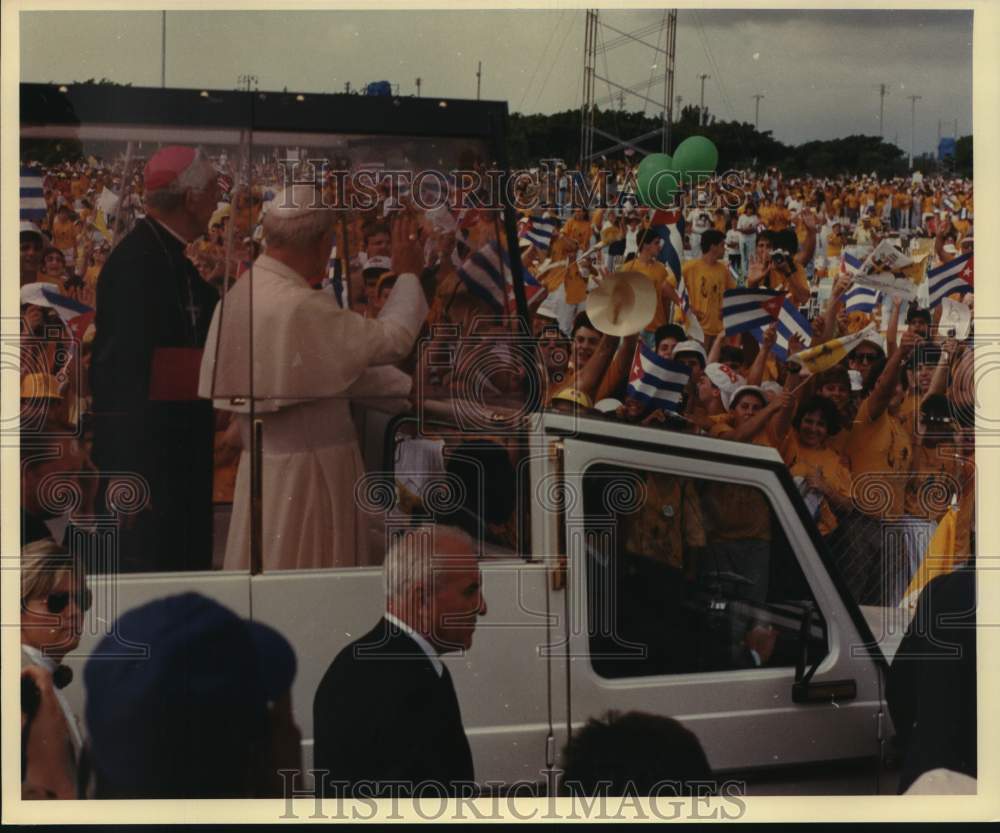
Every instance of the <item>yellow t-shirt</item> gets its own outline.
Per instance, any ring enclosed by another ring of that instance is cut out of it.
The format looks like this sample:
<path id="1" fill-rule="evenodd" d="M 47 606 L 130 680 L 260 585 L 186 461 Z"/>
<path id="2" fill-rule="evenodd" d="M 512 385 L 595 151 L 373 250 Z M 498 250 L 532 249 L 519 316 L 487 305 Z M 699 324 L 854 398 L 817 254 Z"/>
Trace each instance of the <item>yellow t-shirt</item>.
<path id="1" fill-rule="evenodd" d="M 685 566 L 684 547 L 705 547 L 706 539 L 700 500 L 692 480 L 658 472 L 648 472 L 645 476 L 645 502 L 637 512 L 625 518 L 624 540 L 626 552 L 664 562 L 674 568 L 681 569 Z"/>
<path id="2" fill-rule="evenodd" d="M 869 401 L 865 400 L 860 407 L 846 448 L 854 483 L 864 477 L 864 482 L 857 490 L 858 508 L 872 516 L 886 518 L 900 516 L 904 510 L 905 482 L 911 466 L 912 446 L 910 434 L 895 417 L 885 411 L 873 422 L 869 415 Z"/>
<path id="3" fill-rule="evenodd" d="M 827 257 L 838 257 L 841 255 L 843 244 L 843 239 L 841 235 L 837 234 L 830 234 L 827 238 L 827 242 L 826 253 Z"/>
<path id="4" fill-rule="evenodd" d="M 943 517 L 951 501 L 950 496 L 955 493 L 961 498 L 964 465 L 956 456 L 954 451 L 943 448 L 929 448 L 918 444 L 914 446 L 911 472 L 905 487 L 905 510 L 907 515 L 937 521 Z"/>
<path id="5" fill-rule="evenodd" d="M 710 265 L 701 258 L 685 262 L 682 267 L 683 280 L 689 297 L 691 308 L 703 314 L 702 327 L 705 335 L 717 335 L 723 330 L 722 315 L 723 293 L 728 289 L 736 288 L 736 282 L 728 268 L 721 261 Z"/>
<path id="6" fill-rule="evenodd" d="M 807 476 L 817 467 L 826 481 L 831 484 L 837 493 L 846 498 L 850 498 L 852 485 L 851 475 L 838 452 L 829 447 L 817 448 L 807 448 L 800 445 L 796 433 L 791 431 L 782 453 L 792 477 Z M 817 524 L 820 534 L 825 536 L 834 530 L 838 524 L 836 517 L 825 498 L 820 503 Z"/>
<path id="7" fill-rule="evenodd" d="M 64 251 L 70 249 L 75 248 L 77 235 L 77 231 L 74 221 L 70 219 L 62 220 L 57 216 L 52 222 L 53 244 L 56 248 Z"/>
<path id="8" fill-rule="evenodd" d="M 804 268 L 796 263 L 793 271 L 787 277 L 780 272 L 772 268 L 768 277 L 761 282 L 760 286 L 774 290 L 783 291 L 791 295 L 793 302 L 800 305 L 808 301 L 811 293 Z"/>
<path id="9" fill-rule="evenodd" d="M 742 484 L 718 482 L 711 482 L 706 487 L 703 494 L 704 508 L 713 520 L 709 528 L 709 539 L 725 541 L 753 539 L 771 541 L 771 519 L 769 503 L 760 489 Z M 731 413 L 712 418 L 713 424 L 709 432 L 710 436 L 725 438 L 734 431 Z M 752 444 L 777 447 L 768 423 L 749 440 Z"/>
<path id="10" fill-rule="evenodd" d="M 921 397 L 911 390 L 907 392 L 905 397 L 896 416 L 905 429 L 912 435 L 916 430 L 916 421 L 918 413 L 919 402 Z"/>
<path id="11" fill-rule="evenodd" d="M 560 231 L 560 234 L 576 241 L 582 252 L 589 247 L 592 231 L 591 222 L 588 220 L 577 220 L 571 217 L 564 225 Z"/>
<path id="12" fill-rule="evenodd" d="M 654 331 L 659 327 L 667 323 L 667 317 L 661 289 L 665 283 L 669 283 L 676 291 L 677 285 L 677 280 L 670 269 L 658 261 L 654 260 L 647 264 L 642 263 L 638 258 L 634 258 L 623 264 L 622 270 L 639 272 L 651 280 L 656 290 L 656 309 L 654 317 L 645 328 L 648 331 Z"/>

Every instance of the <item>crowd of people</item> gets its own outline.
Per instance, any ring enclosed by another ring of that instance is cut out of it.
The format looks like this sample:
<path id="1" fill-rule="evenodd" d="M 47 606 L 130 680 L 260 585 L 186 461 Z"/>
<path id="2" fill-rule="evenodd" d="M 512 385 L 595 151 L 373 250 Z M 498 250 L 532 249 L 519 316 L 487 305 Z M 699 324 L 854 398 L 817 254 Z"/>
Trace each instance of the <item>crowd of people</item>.
<path id="1" fill-rule="evenodd" d="M 957 525 L 957 559 L 966 560 L 974 550 L 974 429 L 972 409 L 972 326 L 958 338 L 950 324 L 941 325 L 942 305 L 928 303 L 925 278 L 909 299 L 868 289 L 868 304 L 855 303 L 860 282 L 845 257 L 859 263 L 885 240 L 929 271 L 972 256 L 971 189 L 969 183 L 903 180 L 883 182 L 860 176 L 833 183 L 807 179 L 787 182 L 776 174 L 747 178 L 747 198 L 737 209 L 692 207 L 688 212 L 661 212 L 663 225 L 654 227 L 646 210 L 632 205 L 619 212 L 575 210 L 560 225 L 544 254 L 532 243 L 521 256 L 544 290 L 535 294 L 534 323 L 542 341 L 552 405 L 648 425 L 770 446 L 779 452 L 808 500 L 820 532 L 837 556 L 855 599 L 864 604 L 899 605 L 941 521 Z M 637 273 L 654 285 L 657 299 L 650 319 L 632 336 L 608 335 L 606 322 L 589 319 L 587 297 L 618 272 Z M 665 408 L 633 391 L 633 358 L 642 345 L 661 358 L 686 365 L 689 376 L 679 401 Z M 799 313 L 802 326 L 792 333 L 784 316 L 749 333 L 726 323 L 726 298 L 741 289 L 770 289 Z M 837 360 L 794 362 L 797 353 L 826 344 L 832 351 L 845 345 Z M 974 296 L 969 282 L 947 297 L 972 311 Z M 575 353 L 550 349 L 560 338 L 572 340 Z"/>
<path id="2" fill-rule="evenodd" d="M 254 499 L 248 454 L 254 414 L 264 426 L 264 569 L 370 564 L 363 514 L 353 501 L 364 467 L 350 405 L 370 401 L 391 412 L 424 409 L 429 400 L 463 402 L 474 385 L 493 403 L 522 403 L 528 389 L 540 390 L 543 408 L 773 448 L 785 462 L 857 603 L 896 607 L 903 601 L 941 524 L 952 526 L 956 560 L 970 560 L 975 550 L 973 349 L 971 325 L 961 334 L 942 325 L 943 307 L 924 287 L 908 300 L 890 296 L 852 304 L 857 272 L 848 266 L 887 240 L 932 271 L 972 255 L 972 186 L 965 181 L 856 175 L 831 181 L 785 180 L 778 171 L 743 175 L 740 201 L 730 206 L 720 183 L 686 193 L 678 209 L 644 207 L 630 190 L 628 166 L 619 166 L 610 206 L 583 205 L 560 173 L 555 203 L 518 213 L 518 239 L 507 241 L 497 214 L 458 206 L 444 219 L 420 211 L 386 187 L 377 208 L 336 221 L 334 211 L 317 207 L 316 186 L 283 186 L 280 166 L 254 166 L 251 177 L 193 148 L 167 146 L 146 159 L 141 174 L 91 157 L 41 171 L 45 215 L 21 226 L 23 474 L 22 539 L 26 551 L 64 557 L 69 543 L 87 540 L 86 517 L 123 514 L 113 571 L 247 568 Z M 689 490 L 686 513 L 666 520 L 642 547 L 681 572 L 698 572 L 687 558 L 705 548 L 747 577 L 749 597 L 765 598 L 770 518 L 752 489 L 726 483 L 711 492 Z M 266 794 L 260 760 L 288 759 L 294 723 L 286 701 L 295 663 L 275 634 L 268 655 L 281 669 L 279 686 L 249 680 L 258 697 L 246 712 L 258 735 L 221 742 L 234 756 L 250 741 L 253 767 L 223 789 L 224 795 Z M 101 796 L 149 795 L 159 775 L 138 765 L 111 738 L 111 711 L 87 716 L 94 736 Z M 410 618 L 413 601 L 403 614 L 390 611 L 368 640 L 380 644 L 403 635 L 429 658 L 436 677 L 412 681 L 417 695 L 455 700 L 432 660 L 465 637 Z M 764 290 L 807 322 L 807 330 L 790 330 L 780 314 L 753 330 L 733 328 L 726 304 L 736 290 Z M 471 763 L 455 701 L 438 718 L 452 746 L 436 750 L 445 782 L 471 778 Z M 188 599 L 144 607 L 142 630 L 164 640 L 172 622 L 226 619 Z M 316 701 L 366 700 L 377 685 L 338 657 Z M 616 333 L 592 300 L 629 281 L 652 286 L 649 306 L 617 304 L 615 315 L 632 323 Z M 57 441 L 61 471 L 85 483 L 73 518 L 41 489 Z M 23 585 L 22 592 L 55 614 L 87 607 L 84 590 Z M 476 356 L 496 355 L 512 332 L 538 348 L 487 373 Z M 213 504 L 233 503 L 232 523 L 221 565 L 212 550 Z M 80 746 L 73 742 L 73 767 L 38 791 L 64 798 L 79 793 Z M 317 750 L 365 745 L 342 726 L 323 726 L 317 713 Z M 679 380 L 666 397 L 642 391 L 649 361 Z M 59 725 L 54 689 L 33 670 L 42 716 Z M 517 246 L 528 321 L 517 320 L 511 257 Z M 450 364 L 433 361 L 436 349 L 467 339 L 478 345 Z M 218 795 L 211 770 L 173 793 Z M 348 780 L 382 775 L 380 759 L 350 770 Z M 972 311 L 970 281 L 944 296 Z M 715 540 L 690 521 L 701 516 L 719 518 Z M 416 773 L 426 766 L 426 739 L 415 739 Z M 114 688 L 92 663 L 86 675 L 95 687 Z M 494 534 L 516 536 L 501 513 L 489 527 Z M 239 640 L 265 639 L 227 620 Z M 99 568 L 94 537 L 83 572 Z M 163 726 L 190 712 L 175 702 Z M 741 646 L 760 665 L 759 649 Z M 486 613 L 481 597 L 470 618 Z M 34 754 L 49 762 L 51 746 Z"/>

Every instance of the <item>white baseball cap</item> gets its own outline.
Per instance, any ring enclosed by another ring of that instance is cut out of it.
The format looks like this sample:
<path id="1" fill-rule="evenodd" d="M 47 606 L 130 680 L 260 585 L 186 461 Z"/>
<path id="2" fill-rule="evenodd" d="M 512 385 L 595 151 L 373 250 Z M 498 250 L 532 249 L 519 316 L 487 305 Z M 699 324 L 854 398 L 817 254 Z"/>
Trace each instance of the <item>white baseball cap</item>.
<path id="1" fill-rule="evenodd" d="M 388 256 L 379 256 L 369 257 L 365 263 L 363 269 L 364 273 L 370 270 L 376 270 L 391 271 L 392 267 L 391 260 Z"/>
<path id="2" fill-rule="evenodd" d="M 38 226 L 29 221 L 22 220 L 20 223 L 20 234 L 32 234 L 37 236 L 42 239 L 43 243 L 46 240 L 45 236 Z"/>
<path id="3" fill-rule="evenodd" d="M 679 343 L 675 346 L 672 352 L 672 357 L 676 360 L 679 354 L 684 353 L 694 353 L 700 356 L 703 367 L 707 364 L 707 355 L 703 346 L 700 342 L 693 340 L 687 340 Z"/>
<path id="4" fill-rule="evenodd" d="M 767 403 L 767 397 L 764 390 L 760 386 L 754 385 L 744 384 L 736 387 L 730 392 L 723 391 L 722 396 L 723 404 L 727 411 L 731 410 L 732 406 L 743 393 L 750 392 L 757 393 L 765 404 Z"/>
<path id="5" fill-rule="evenodd" d="M 718 362 L 714 362 L 705 366 L 705 374 L 713 385 L 719 389 L 724 407 L 728 410 L 730 397 L 737 389 L 746 385 L 746 379 L 741 375 L 736 373 L 727 365 Z M 674 353 L 676 357 L 676 347 Z"/>

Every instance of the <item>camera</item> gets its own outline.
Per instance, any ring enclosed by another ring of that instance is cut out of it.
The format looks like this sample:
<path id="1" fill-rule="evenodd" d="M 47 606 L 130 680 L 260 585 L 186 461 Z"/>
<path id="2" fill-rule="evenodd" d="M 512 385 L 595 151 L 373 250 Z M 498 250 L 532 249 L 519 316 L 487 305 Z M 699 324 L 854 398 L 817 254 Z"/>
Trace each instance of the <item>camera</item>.
<path id="1" fill-rule="evenodd" d="M 782 249 L 777 249 L 772 251 L 770 256 L 772 265 L 776 267 L 782 267 L 790 262 L 790 256 L 788 252 Z"/>

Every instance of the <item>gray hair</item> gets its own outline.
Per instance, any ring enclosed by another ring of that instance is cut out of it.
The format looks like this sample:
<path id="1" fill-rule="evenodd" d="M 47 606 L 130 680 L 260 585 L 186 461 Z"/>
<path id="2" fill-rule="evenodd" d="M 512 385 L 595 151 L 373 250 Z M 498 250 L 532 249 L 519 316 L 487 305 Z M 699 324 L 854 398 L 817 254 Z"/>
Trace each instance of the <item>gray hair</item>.
<path id="1" fill-rule="evenodd" d="M 331 229 L 333 222 L 333 212 L 328 209 L 318 209 L 290 217 L 280 217 L 271 210 L 264 215 L 263 226 L 265 245 L 282 248 L 306 248 L 314 244 Z"/>
<path id="2" fill-rule="evenodd" d="M 169 213 L 182 207 L 185 194 L 189 191 L 202 192 L 219 176 L 212 162 L 197 149 L 194 159 L 182 173 L 165 187 L 145 193 L 144 201 L 146 206 L 160 212 Z"/>
<path id="3" fill-rule="evenodd" d="M 439 525 L 426 525 L 408 528 L 394 537 L 387 551 L 383 566 L 383 578 L 387 601 L 403 603 L 414 585 L 430 585 L 433 576 L 434 544 L 445 539 L 456 540 L 469 547 L 469 553 L 476 553 L 475 543 L 470 535 L 458 527 Z"/>
<path id="4" fill-rule="evenodd" d="M 74 561 L 65 548 L 51 539 L 41 539 L 22 546 L 20 572 L 22 603 L 32 599 L 45 597 L 51 592 L 60 573 L 74 571 Z"/>

